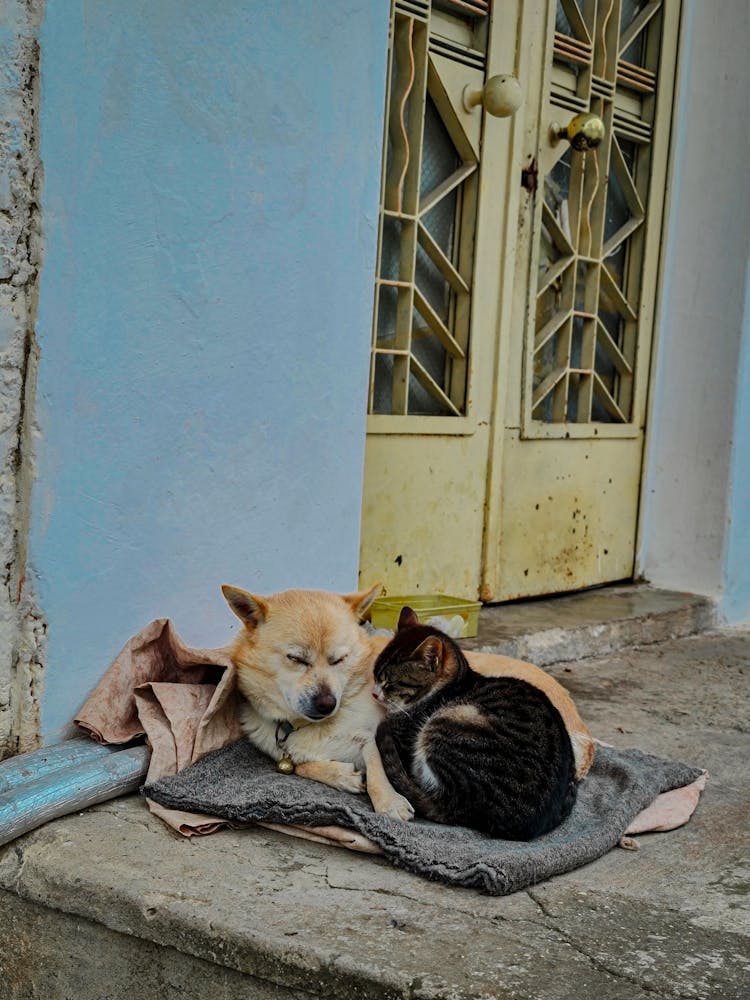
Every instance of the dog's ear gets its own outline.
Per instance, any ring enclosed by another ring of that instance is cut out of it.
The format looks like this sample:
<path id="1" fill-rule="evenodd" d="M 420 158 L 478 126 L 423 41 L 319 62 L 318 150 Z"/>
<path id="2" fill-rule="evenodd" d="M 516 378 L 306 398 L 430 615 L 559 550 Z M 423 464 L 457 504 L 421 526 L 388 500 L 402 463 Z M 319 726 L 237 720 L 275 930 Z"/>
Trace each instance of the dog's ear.
<path id="1" fill-rule="evenodd" d="M 417 615 L 412 608 L 405 606 L 401 608 L 397 627 L 397 631 L 419 625 L 419 620 Z"/>
<path id="2" fill-rule="evenodd" d="M 360 620 L 363 619 L 373 601 L 382 591 L 382 583 L 378 583 L 368 590 L 346 595 L 341 595 L 343 599 L 351 608 L 356 617 Z"/>
<path id="3" fill-rule="evenodd" d="M 268 604 L 261 598 L 239 588 L 227 585 L 222 585 L 222 592 L 231 609 L 250 631 L 266 620 L 268 612 Z"/>

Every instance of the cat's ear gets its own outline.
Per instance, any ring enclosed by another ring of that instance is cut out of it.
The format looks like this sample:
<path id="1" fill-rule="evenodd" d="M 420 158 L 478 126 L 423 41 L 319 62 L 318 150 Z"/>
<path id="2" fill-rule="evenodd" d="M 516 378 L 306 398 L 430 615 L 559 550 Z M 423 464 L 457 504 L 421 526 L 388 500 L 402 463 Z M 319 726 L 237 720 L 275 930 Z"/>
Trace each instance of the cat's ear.
<path id="1" fill-rule="evenodd" d="M 413 627 L 419 625 L 419 620 L 417 615 L 412 608 L 404 605 L 401 610 L 398 622 L 397 630 L 400 631 L 403 629 Z"/>
<path id="2" fill-rule="evenodd" d="M 428 670 L 433 673 L 439 673 L 443 663 L 445 648 L 440 638 L 436 636 L 429 636 L 415 650 L 414 657 L 423 663 Z"/>
<path id="3" fill-rule="evenodd" d="M 243 623 L 248 630 L 252 631 L 267 618 L 268 610 L 268 604 L 261 598 L 237 587 L 222 585 L 222 592 L 231 609 Z"/>

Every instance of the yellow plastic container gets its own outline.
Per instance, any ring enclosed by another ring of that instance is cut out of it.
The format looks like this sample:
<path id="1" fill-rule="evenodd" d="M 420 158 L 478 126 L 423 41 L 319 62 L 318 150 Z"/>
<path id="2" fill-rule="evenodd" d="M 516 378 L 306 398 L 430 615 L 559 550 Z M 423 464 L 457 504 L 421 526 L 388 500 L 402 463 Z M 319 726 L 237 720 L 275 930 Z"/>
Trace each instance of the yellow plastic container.
<path id="1" fill-rule="evenodd" d="M 458 615 L 465 621 L 459 637 L 470 638 L 477 635 L 480 603 L 438 594 L 421 594 L 376 598 L 371 607 L 371 623 L 376 628 L 396 630 L 401 609 L 405 606 L 412 607 L 421 624 L 426 624 L 429 619 L 439 616 L 449 620 Z"/>

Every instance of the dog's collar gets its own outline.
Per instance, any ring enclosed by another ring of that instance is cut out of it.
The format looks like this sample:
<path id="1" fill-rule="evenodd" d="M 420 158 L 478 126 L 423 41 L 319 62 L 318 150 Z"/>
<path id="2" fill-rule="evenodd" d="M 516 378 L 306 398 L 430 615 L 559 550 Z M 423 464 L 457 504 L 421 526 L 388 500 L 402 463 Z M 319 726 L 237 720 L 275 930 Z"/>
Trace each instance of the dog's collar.
<path id="1" fill-rule="evenodd" d="M 289 752 L 285 746 L 287 740 L 292 733 L 311 724 L 311 721 L 307 721 L 298 726 L 294 726 L 289 720 L 278 720 L 276 725 L 275 736 L 275 740 L 277 748 L 284 751 L 283 755 L 277 762 L 277 769 L 280 773 L 287 774 L 292 774 L 295 770 L 295 764 Z"/>
<path id="2" fill-rule="evenodd" d="M 284 744 L 290 735 L 294 732 L 296 727 L 288 720 L 278 720 L 276 726 L 275 735 L 275 739 L 277 747 L 281 748 Z"/>

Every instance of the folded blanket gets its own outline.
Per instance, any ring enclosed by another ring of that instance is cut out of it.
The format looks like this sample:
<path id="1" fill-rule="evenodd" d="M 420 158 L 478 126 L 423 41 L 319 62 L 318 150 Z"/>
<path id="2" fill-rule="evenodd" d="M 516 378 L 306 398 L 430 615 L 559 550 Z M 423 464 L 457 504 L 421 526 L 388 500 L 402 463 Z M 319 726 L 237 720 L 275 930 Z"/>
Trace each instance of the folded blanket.
<path id="1" fill-rule="evenodd" d="M 494 839 L 474 830 L 420 821 L 407 823 L 374 813 L 367 796 L 355 796 L 294 775 L 280 776 L 273 763 L 243 739 L 211 753 L 179 773 L 146 785 L 146 796 L 170 809 L 212 814 L 234 823 L 259 822 L 288 828 L 348 828 L 378 847 L 394 864 L 425 877 L 454 885 L 472 887 L 493 895 L 505 895 L 595 860 L 617 845 L 633 820 L 662 793 L 702 780 L 701 769 L 634 750 L 620 750 L 600 745 L 588 775 L 579 787 L 577 803 L 567 820 L 557 829 L 529 843 Z"/>

